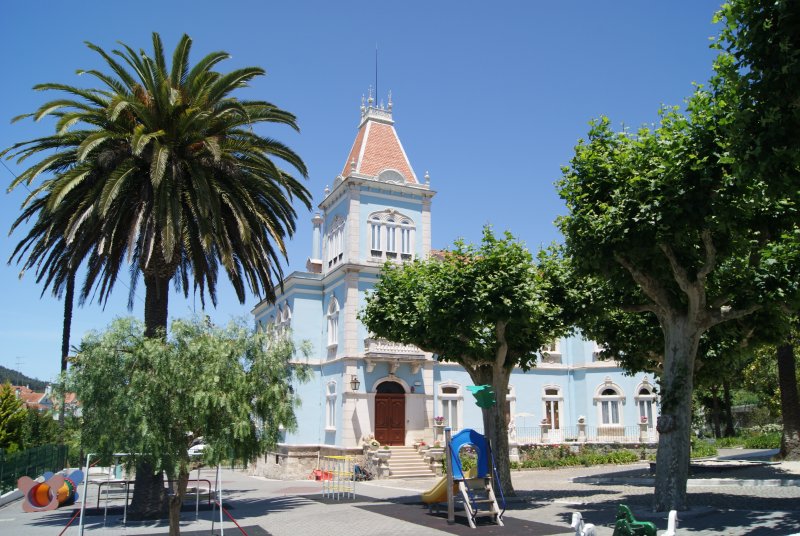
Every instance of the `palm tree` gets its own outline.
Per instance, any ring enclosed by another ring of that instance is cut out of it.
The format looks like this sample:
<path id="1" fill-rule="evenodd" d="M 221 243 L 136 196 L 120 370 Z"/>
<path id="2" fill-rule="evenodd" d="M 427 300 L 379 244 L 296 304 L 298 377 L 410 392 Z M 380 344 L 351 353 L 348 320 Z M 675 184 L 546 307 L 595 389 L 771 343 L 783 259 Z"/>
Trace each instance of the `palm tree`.
<path id="1" fill-rule="evenodd" d="M 67 96 L 45 103 L 36 112 L 16 118 L 54 116 L 58 121 L 53 135 L 18 143 L 2 153 L 24 160 L 36 156 L 39 160 L 21 173 L 11 186 L 33 182 L 41 173 L 52 173 L 42 210 L 64 216 L 62 231 L 66 245 L 78 240 L 93 247 L 87 261 L 87 281 L 97 285 L 99 299 L 106 299 L 123 266 L 130 267 L 133 294 L 140 271 L 145 285 L 145 325 L 147 337 L 166 336 L 169 288 L 173 281 L 187 296 L 191 285 L 199 293 L 204 305 L 206 292 L 216 306 L 216 283 L 221 264 L 243 304 L 247 287 L 256 296 L 274 299 L 274 278 L 282 279 L 281 258 L 286 258 L 285 239 L 294 233 L 296 214 L 291 202 L 296 198 L 310 210 L 310 194 L 301 182 L 275 162 L 277 157 L 305 177 L 308 171 L 300 157 L 280 141 L 254 133 L 254 123 L 281 123 L 297 129 L 295 116 L 265 101 L 239 100 L 231 94 L 265 72 L 259 67 L 248 67 L 221 74 L 213 69 L 230 55 L 224 52 L 211 53 L 189 68 L 190 38 L 185 35 L 179 41 L 168 68 L 159 34 L 153 34 L 153 56 L 125 45 L 109 53 L 89 42 L 87 46 L 102 57 L 110 72 L 96 70 L 78 71 L 101 82 L 100 89 L 84 89 L 53 83 L 38 85 L 34 89 L 60 91 Z M 143 517 L 163 509 L 163 486 L 158 475 L 149 483 L 139 482 L 140 467 L 131 508 Z"/>

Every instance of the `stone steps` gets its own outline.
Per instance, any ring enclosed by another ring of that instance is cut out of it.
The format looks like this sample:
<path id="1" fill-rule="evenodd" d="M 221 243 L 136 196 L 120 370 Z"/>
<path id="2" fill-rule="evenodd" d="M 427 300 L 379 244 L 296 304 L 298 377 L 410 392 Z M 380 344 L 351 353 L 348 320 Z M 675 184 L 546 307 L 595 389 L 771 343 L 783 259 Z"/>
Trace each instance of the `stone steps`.
<path id="1" fill-rule="evenodd" d="M 429 465 L 419 453 L 413 447 L 399 446 L 390 446 L 391 455 L 387 463 L 389 470 L 389 478 L 423 478 L 435 476 Z"/>

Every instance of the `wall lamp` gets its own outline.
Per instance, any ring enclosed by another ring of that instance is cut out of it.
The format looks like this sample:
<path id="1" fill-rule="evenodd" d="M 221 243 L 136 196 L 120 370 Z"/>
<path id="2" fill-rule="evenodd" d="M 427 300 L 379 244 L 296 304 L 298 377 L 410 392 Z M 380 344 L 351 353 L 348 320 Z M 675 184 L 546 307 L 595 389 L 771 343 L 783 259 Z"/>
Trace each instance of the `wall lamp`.
<path id="1" fill-rule="evenodd" d="M 351 378 L 350 382 L 351 390 L 355 392 L 356 390 L 357 392 L 360 386 L 360 382 L 357 375 L 352 375 Z"/>

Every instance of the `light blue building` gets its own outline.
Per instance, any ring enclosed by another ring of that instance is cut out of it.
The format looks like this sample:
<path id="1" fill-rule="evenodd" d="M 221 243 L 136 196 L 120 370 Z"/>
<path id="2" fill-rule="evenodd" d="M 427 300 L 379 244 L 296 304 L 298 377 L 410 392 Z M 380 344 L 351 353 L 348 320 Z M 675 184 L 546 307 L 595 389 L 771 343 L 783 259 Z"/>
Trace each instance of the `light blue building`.
<path id="1" fill-rule="evenodd" d="M 413 169 L 394 128 L 391 95 L 387 107 L 376 106 L 371 96 L 361 107 L 361 116 L 355 140 L 340 174 L 326 191 L 313 220 L 313 245 L 305 270 L 293 272 L 285 280 L 274 305 L 263 301 L 252 310 L 257 324 L 263 329 L 290 330 L 296 341 L 310 341 L 314 349 L 307 363 L 313 372 L 311 381 L 295 386 L 303 404 L 297 411 L 299 430 L 285 433 L 278 452 L 267 457 L 258 471 L 266 475 L 307 474 L 321 455 L 359 450 L 366 437 L 375 436 L 382 444 L 409 445 L 420 440 L 433 442 L 441 428 L 434 425 L 437 416 L 453 428 L 482 428 L 482 417 L 465 386 L 473 384 L 468 375 L 459 365 L 441 363 L 416 347 L 373 338 L 356 317 L 368 293 L 375 285 L 382 265 L 388 260 L 399 263 L 429 255 L 431 248 L 431 204 L 435 195 L 426 172 L 421 181 Z M 655 388 L 645 375 L 626 376 L 615 363 L 596 360 L 597 346 L 578 338 L 559 340 L 543 350 L 540 364 L 530 372 L 515 371 L 511 378 L 507 409 L 512 456 L 518 444 L 545 441 L 639 440 L 654 437 Z"/>

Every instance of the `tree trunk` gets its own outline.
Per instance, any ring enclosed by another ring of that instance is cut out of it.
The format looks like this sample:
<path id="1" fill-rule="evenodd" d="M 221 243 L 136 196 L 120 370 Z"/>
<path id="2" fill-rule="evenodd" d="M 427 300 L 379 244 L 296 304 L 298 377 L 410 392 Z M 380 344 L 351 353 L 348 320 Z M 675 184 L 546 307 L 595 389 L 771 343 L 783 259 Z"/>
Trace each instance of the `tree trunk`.
<path id="1" fill-rule="evenodd" d="M 173 495 L 169 501 L 169 536 L 180 536 L 180 517 L 181 509 L 186 491 L 188 482 L 189 474 L 188 470 L 182 469 L 178 475 L 177 485 Z"/>
<path id="2" fill-rule="evenodd" d="M 59 418 L 59 443 L 63 444 L 65 434 L 64 430 L 66 395 L 66 390 L 64 380 L 68 365 L 69 345 L 71 334 L 71 324 L 73 311 L 74 291 L 75 275 L 74 271 L 70 271 L 67 278 L 64 299 L 64 315 L 62 331 L 61 364 L 61 378 Z"/>
<path id="3" fill-rule="evenodd" d="M 726 420 L 725 437 L 734 437 L 736 434 L 735 426 L 732 409 L 732 398 L 730 390 L 730 384 L 728 380 L 723 380 L 724 411 Z"/>
<path id="4" fill-rule="evenodd" d="M 162 472 L 154 473 L 152 463 L 141 458 L 136 467 L 133 497 L 128 512 L 128 517 L 133 520 L 160 519 L 164 518 L 168 510 L 167 496 Z"/>
<path id="5" fill-rule="evenodd" d="M 133 496 L 130 506 L 129 515 L 132 519 L 153 519 L 166 517 L 168 510 L 168 502 L 162 473 L 153 474 L 152 465 L 146 461 L 137 462 L 135 484 Z M 169 278 L 145 274 L 144 278 L 146 291 L 145 302 L 145 337 L 166 337 L 169 289 Z"/>
<path id="6" fill-rule="evenodd" d="M 505 410 L 509 378 L 509 373 L 506 371 L 498 377 L 493 375 L 492 367 L 488 365 L 474 370 L 468 370 L 472 379 L 476 385 L 491 385 L 495 392 L 496 404 L 490 408 L 483 410 L 484 434 L 491 445 L 498 476 L 500 480 L 503 494 L 507 497 L 515 495 L 511 478 L 509 456 L 508 429 L 505 420 Z"/>
<path id="7" fill-rule="evenodd" d="M 160 277 L 157 275 L 145 275 L 144 278 L 146 290 L 145 301 L 145 337 L 166 337 L 168 313 L 169 291 L 169 286 L 170 278 Z"/>
<path id="8" fill-rule="evenodd" d="M 715 438 L 720 438 L 722 437 L 720 421 L 720 407 L 718 393 L 718 387 L 714 385 L 710 390 L 712 397 L 712 424 Z"/>
<path id="9" fill-rule="evenodd" d="M 657 453 L 654 504 L 654 511 L 687 510 L 686 490 L 690 459 L 691 407 L 692 399 L 694 362 L 696 355 L 700 331 L 688 319 L 671 317 L 663 325 L 665 340 L 664 368 L 661 380 L 661 413 L 658 420 L 659 443 Z"/>
<path id="10" fill-rule="evenodd" d="M 793 342 L 789 340 L 787 343 L 778 347 L 777 353 L 779 384 L 781 399 L 781 406 L 783 425 L 783 431 L 780 455 L 783 460 L 800 460 L 800 401 L 798 394 L 796 371 L 796 365 Z"/>

